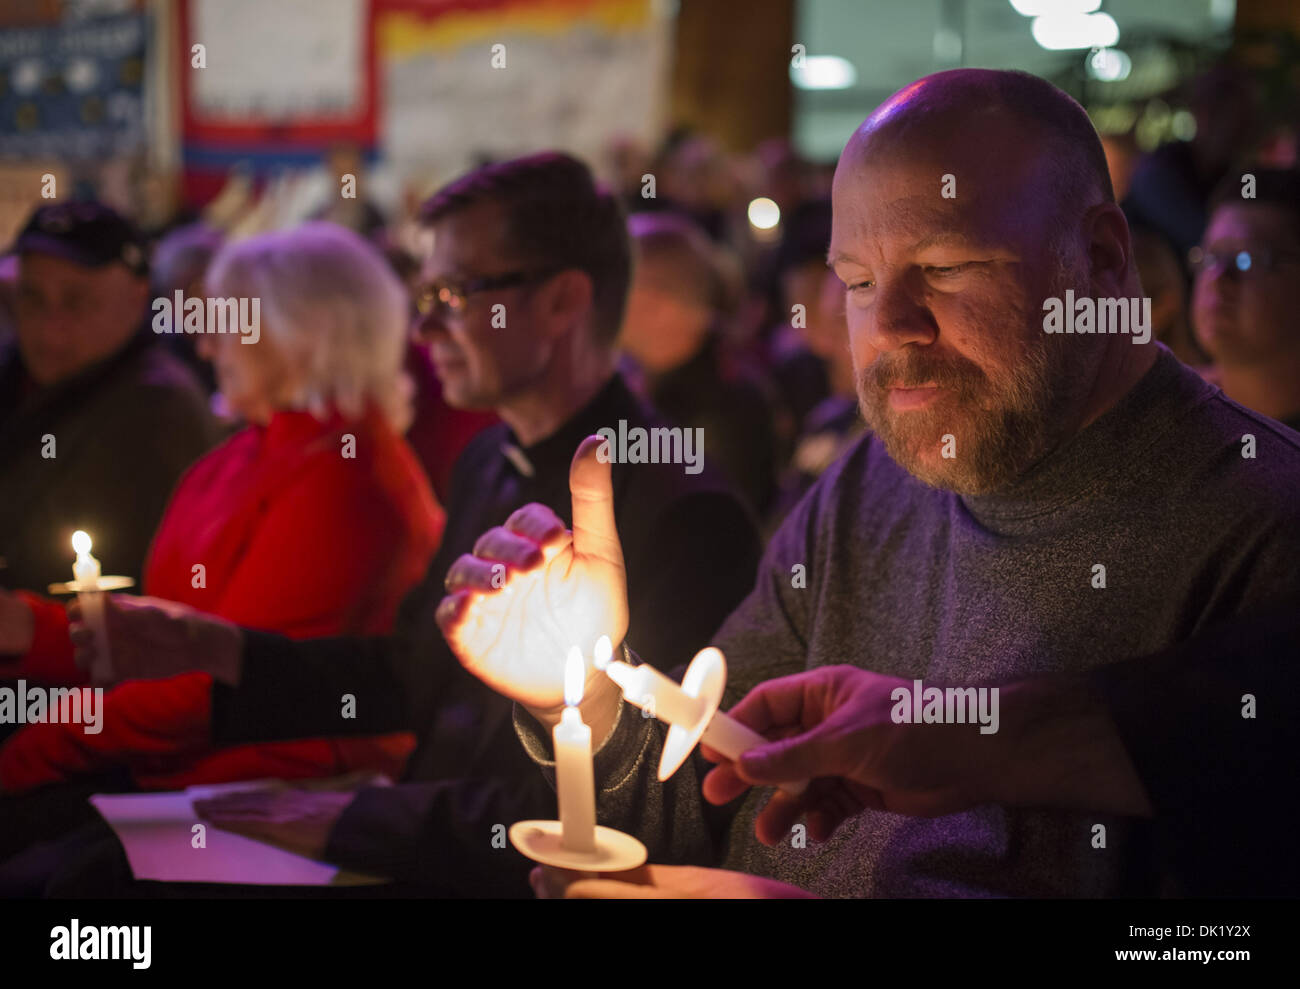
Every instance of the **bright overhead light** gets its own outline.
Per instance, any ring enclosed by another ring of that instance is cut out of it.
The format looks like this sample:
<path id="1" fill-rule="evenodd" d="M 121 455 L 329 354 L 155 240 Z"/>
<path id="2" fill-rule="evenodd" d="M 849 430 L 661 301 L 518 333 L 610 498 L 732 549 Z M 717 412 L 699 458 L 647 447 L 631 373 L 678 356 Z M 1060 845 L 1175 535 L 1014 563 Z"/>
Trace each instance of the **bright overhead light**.
<path id="1" fill-rule="evenodd" d="M 1079 14 L 1090 13 L 1098 10 L 1101 5 L 1101 0 L 1010 0 L 1012 6 L 1019 14 L 1029 17 L 1033 17 L 1045 15 L 1074 13 Z"/>
<path id="2" fill-rule="evenodd" d="M 1219 29 L 1229 27 L 1235 22 L 1236 8 L 1236 0 L 1210 0 L 1210 18 Z"/>
<path id="3" fill-rule="evenodd" d="M 780 209 L 774 201 L 766 197 L 760 197 L 751 201 L 748 206 L 747 213 L 750 224 L 759 230 L 773 230 L 780 221 Z"/>
<path id="4" fill-rule="evenodd" d="M 1170 130 L 1174 137 L 1183 141 L 1190 141 L 1195 137 L 1197 129 L 1195 118 L 1191 112 L 1185 109 L 1179 109 L 1173 113 L 1170 122 Z"/>
<path id="5" fill-rule="evenodd" d="M 854 65 L 846 59 L 835 55 L 806 56 L 801 67 L 790 67 L 790 77 L 797 88 L 808 90 L 834 90 L 850 88 L 857 82 L 857 74 Z"/>
<path id="6" fill-rule="evenodd" d="M 949 28 L 940 28 L 935 31 L 932 41 L 932 47 L 933 55 L 936 61 L 944 64 L 960 62 L 963 50 L 963 41 L 961 35 Z"/>
<path id="7" fill-rule="evenodd" d="M 1057 50 L 1109 48 L 1119 41 L 1119 28 L 1113 18 L 1105 13 L 1089 14 L 1055 14 L 1035 17 L 1031 28 L 1034 39 L 1044 49 Z"/>
<path id="8" fill-rule="evenodd" d="M 1100 81 L 1118 81 L 1128 78 L 1131 70 L 1131 59 L 1123 50 L 1115 48 L 1102 48 L 1095 51 L 1088 56 L 1086 65 L 1089 76 Z"/>

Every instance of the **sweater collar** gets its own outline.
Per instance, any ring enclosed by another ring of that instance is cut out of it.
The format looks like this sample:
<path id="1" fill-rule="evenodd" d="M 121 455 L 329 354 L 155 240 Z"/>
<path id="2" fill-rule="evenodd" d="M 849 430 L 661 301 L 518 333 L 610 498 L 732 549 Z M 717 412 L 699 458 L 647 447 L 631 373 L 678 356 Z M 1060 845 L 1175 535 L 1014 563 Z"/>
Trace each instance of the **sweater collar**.
<path id="1" fill-rule="evenodd" d="M 1155 364 L 1111 409 L 1045 456 L 1011 486 L 999 492 L 959 498 L 983 527 L 1007 534 L 1025 533 L 1036 528 L 1038 522 L 1072 505 L 1096 499 L 1121 488 L 1132 474 L 1126 467 L 1137 462 L 1170 430 L 1178 427 L 1182 414 L 1216 394 L 1217 390 L 1179 362 L 1163 344 L 1155 344 L 1159 348 Z"/>

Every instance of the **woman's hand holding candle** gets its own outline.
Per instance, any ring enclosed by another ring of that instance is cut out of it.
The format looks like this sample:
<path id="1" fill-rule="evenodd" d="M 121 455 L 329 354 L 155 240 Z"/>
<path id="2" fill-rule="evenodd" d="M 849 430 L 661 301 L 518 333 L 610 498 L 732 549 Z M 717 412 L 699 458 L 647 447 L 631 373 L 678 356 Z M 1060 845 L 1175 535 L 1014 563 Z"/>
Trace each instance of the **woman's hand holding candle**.
<path id="1" fill-rule="evenodd" d="M 100 593 L 105 627 L 113 647 L 113 673 L 115 681 L 167 677 L 186 672 L 203 672 L 226 684 L 239 683 L 243 646 L 243 631 L 233 623 L 174 602 L 156 598 Z M 69 633 L 75 649 L 78 666 L 93 670 L 98 648 L 97 638 L 87 624 L 81 602 L 75 598 L 69 605 Z"/>
<path id="2" fill-rule="evenodd" d="M 490 531 L 450 568 L 446 581 L 448 596 L 440 603 L 436 617 L 452 650 L 465 667 L 497 691 L 523 704 L 545 727 L 554 727 L 563 713 L 563 662 L 568 649 L 575 644 L 586 657 L 602 633 L 622 639 L 628 624 L 625 568 L 614 518 L 611 467 L 596 456 L 601 439 L 588 436 L 574 456 L 570 476 L 573 513 L 572 534 L 550 508 L 533 503 L 515 512 L 504 526 Z M 581 715 L 598 740 L 605 737 L 618 709 L 618 690 L 604 675 L 588 668 Z"/>

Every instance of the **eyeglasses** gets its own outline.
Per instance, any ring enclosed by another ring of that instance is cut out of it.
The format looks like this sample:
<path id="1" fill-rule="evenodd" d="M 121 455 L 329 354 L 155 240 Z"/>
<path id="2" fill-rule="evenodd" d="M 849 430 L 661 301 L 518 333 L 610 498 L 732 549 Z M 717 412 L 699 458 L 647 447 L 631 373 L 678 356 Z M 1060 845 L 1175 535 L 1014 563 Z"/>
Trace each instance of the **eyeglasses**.
<path id="1" fill-rule="evenodd" d="M 463 312 L 467 305 L 469 296 L 476 293 L 507 288 L 542 280 L 556 274 L 558 269 L 549 268 L 532 271 L 518 271 L 469 279 L 460 284 L 447 281 L 431 281 L 419 287 L 414 298 L 415 309 L 422 317 L 436 313 L 444 318 Z"/>
<path id="2" fill-rule="evenodd" d="M 1251 250 L 1225 251 L 1208 251 L 1195 246 L 1189 252 L 1188 259 L 1191 270 L 1196 276 L 1208 269 L 1217 269 L 1221 267 L 1230 275 L 1249 273 L 1269 273 L 1284 264 L 1300 260 L 1300 254 L 1284 252 L 1274 252 L 1264 248 Z"/>

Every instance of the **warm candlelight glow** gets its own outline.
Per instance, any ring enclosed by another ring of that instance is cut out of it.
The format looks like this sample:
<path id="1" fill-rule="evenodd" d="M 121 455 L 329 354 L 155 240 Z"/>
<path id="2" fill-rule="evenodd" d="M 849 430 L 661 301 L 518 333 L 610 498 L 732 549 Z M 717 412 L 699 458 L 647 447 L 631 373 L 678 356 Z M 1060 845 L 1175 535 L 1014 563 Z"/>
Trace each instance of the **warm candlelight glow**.
<path id="1" fill-rule="evenodd" d="M 595 665 L 621 688 L 624 700 L 671 726 L 662 755 L 659 779 L 666 780 L 700 740 L 733 761 L 746 750 L 768 743 L 766 738 L 718 709 L 726 679 L 726 659 L 718 648 L 710 646 L 697 652 L 680 685 L 648 664 L 636 666 L 609 658 L 612 652 L 608 637 L 602 637 L 595 646 Z M 807 783 L 796 781 L 780 787 L 793 795 L 800 793 Z"/>
<path id="2" fill-rule="evenodd" d="M 567 654 L 564 678 L 564 696 L 566 705 L 573 707 L 579 706 L 582 700 L 585 677 L 585 667 L 581 653 L 577 646 L 572 646 Z"/>
<path id="3" fill-rule="evenodd" d="M 89 554 L 92 544 L 89 534 L 82 530 L 76 530 L 72 537 L 72 545 L 77 555 L 73 567 L 74 579 L 78 586 L 79 591 L 93 590 L 97 588 L 101 574 L 99 561 Z"/>
<path id="4" fill-rule="evenodd" d="M 569 851 L 587 854 L 596 851 L 596 824 L 594 770 L 591 748 L 591 730 L 583 721 L 578 705 L 582 699 L 585 676 L 585 665 L 581 651 L 573 645 L 566 656 L 564 692 L 566 705 L 560 721 L 553 729 L 557 795 L 563 847 Z"/>

